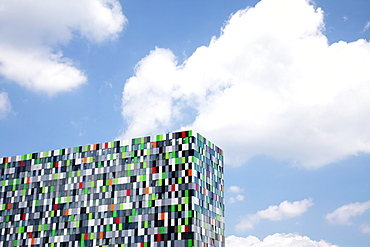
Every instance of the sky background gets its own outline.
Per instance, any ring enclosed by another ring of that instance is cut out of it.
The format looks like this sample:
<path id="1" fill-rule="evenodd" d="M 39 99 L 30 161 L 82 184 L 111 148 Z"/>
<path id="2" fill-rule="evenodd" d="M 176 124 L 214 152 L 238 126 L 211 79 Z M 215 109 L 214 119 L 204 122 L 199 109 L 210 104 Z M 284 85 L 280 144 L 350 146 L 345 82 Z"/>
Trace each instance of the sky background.
<path id="1" fill-rule="evenodd" d="M 370 42 L 370 0 L 318 0 L 310 2 L 303 0 L 201 0 L 176 1 L 162 0 L 117 1 L 113 0 L 42 0 L 38 1 L 2 0 L 0 6 L 0 157 L 10 156 L 109 141 L 119 138 L 129 138 L 175 131 L 181 129 L 194 129 L 224 149 L 226 156 L 225 182 L 226 186 L 226 224 L 227 246 L 325 246 L 364 247 L 370 244 Z"/>

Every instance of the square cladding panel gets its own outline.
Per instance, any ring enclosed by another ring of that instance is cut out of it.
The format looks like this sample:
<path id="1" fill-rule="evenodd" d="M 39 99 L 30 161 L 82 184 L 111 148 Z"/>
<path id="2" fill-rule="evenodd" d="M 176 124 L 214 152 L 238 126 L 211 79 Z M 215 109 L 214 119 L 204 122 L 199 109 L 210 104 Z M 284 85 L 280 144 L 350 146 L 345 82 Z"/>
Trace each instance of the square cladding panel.
<path id="1" fill-rule="evenodd" d="M 205 247 L 212 246 L 225 247 L 224 226 L 224 204 L 223 151 L 199 134 L 192 131 L 184 131 L 160 135 L 124 140 L 30 154 L 0 158 L 0 247 L 20 246 L 51 247 L 115 246 L 124 247 Z"/>

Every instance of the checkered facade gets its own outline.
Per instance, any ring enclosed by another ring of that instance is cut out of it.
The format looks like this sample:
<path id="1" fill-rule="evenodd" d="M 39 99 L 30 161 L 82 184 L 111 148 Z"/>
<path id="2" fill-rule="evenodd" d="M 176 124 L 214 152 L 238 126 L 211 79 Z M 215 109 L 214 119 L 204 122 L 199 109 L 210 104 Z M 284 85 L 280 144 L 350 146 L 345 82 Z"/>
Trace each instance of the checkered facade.
<path id="1" fill-rule="evenodd" d="M 192 247 L 225 246 L 224 227 L 224 202 L 223 151 L 199 134 L 192 131 L 184 131 L 161 135 L 123 140 L 10 157 L 0 158 L 0 247 L 20 246 L 51 247 L 117 246 L 122 247 Z"/>

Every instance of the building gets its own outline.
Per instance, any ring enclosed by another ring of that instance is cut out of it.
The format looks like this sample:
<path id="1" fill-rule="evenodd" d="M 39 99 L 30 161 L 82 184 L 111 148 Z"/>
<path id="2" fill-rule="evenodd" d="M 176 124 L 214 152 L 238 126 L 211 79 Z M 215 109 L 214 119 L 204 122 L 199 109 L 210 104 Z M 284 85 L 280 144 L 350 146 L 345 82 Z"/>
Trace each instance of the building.
<path id="1" fill-rule="evenodd" d="M 20 246 L 53 247 L 116 246 L 123 247 L 204 247 L 214 246 L 225 247 L 224 226 L 224 204 L 223 151 L 199 134 L 191 131 L 173 133 L 76 147 L 9 157 L 0 158 L 0 247 Z"/>

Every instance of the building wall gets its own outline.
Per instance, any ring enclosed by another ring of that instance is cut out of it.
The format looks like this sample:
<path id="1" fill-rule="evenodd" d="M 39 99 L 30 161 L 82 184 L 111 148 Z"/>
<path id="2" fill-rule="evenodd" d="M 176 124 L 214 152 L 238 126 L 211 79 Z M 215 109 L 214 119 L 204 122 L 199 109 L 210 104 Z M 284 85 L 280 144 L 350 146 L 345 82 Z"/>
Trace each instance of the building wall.
<path id="1" fill-rule="evenodd" d="M 17 246 L 129 246 L 172 246 L 176 247 L 199 246 L 224 246 L 224 212 L 223 151 L 200 135 L 192 131 L 185 131 L 161 135 L 117 141 L 10 157 L 0 158 L 0 247 Z"/>

